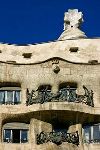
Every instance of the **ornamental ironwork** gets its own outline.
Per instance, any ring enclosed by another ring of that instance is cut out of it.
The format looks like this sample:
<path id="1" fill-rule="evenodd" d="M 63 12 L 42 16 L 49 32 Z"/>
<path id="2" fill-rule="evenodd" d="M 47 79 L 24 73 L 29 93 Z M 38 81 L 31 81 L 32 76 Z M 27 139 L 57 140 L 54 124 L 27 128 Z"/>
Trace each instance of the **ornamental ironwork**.
<path id="1" fill-rule="evenodd" d="M 40 134 L 37 134 L 37 144 L 41 144 L 49 142 L 52 142 L 58 145 L 63 144 L 61 143 L 66 142 L 74 144 L 79 145 L 79 138 L 78 131 L 72 133 L 62 132 L 48 132 L 50 133 L 42 131 Z"/>
<path id="2" fill-rule="evenodd" d="M 27 90 L 27 98 L 26 105 L 30 105 L 40 103 L 42 104 L 46 102 L 63 102 L 65 101 L 70 102 L 81 103 L 85 103 L 85 104 L 93 107 L 94 106 L 93 99 L 93 92 L 92 90 L 88 90 L 83 84 L 84 94 L 85 95 L 80 95 L 76 94 L 76 89 L 74 88 L 70 88 L 70 86 L 68 86 L 65 88 L 60 89 L 56 94 L 52 93 L 49 89 L 48 91 L 48 88 L 46 88 L 40 91 L 37 89 L 36 91 L 32 90 L 30 93 L 28 89 Z"/>
<path id="3" fill-rule="evenodd" d="M 95 139 L 89 140 L 91 139 L 87 140 L 84 139 L 83 142 L 86 143 L 90 144 L 91 143 L 99 143 L 100 145 L 100 139 Z"/>

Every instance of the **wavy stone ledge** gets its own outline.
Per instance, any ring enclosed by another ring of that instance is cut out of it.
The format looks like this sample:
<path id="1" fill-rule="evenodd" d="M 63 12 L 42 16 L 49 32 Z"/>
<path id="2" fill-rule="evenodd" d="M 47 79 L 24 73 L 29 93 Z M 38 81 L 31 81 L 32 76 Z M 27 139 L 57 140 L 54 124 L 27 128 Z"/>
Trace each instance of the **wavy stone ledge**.
<path id="1" fill-rule="evenodd" d="M 97 60 L 99 64 L 100 62 L 100 39 L 78 39 L 74 40 L 56 41 L 55 42 L 45 43 L 34 45 L 22 46 L 10 45 L 4 44 L 0 44 L 0 62 L 2 62 L 14 64 L 31 64 L 40 63 L 45 61 L 51 58 L 58 57 L 63 59 L 69 62 L 74 63 L 87 63 L 92 60 Z M 75 53 L 71 53 L 70 50 L 71 47 L 78 47 L 78 52 Z M 31 54 L 31 57 L 29 58 L 24 58 L 23 55 L 25 53 Z"/>
<path id="2" fill-rule="evenodd" d="M 71 102 L 73 103 L 65 102 L 47 102 L 49 103 L 39 104 L 34 104 L 30 106 L 22 105 L 18 104 L 20 105 L 0 105 L 0 111 L 2 115 L 2 113 L 5 114 L 13 114 L 11 115 L 16 114 L 16 115 L 19 114 L 25 114 L 33 112 L 46 111 L 56 110 L 67 111 L 82 112 L 92 114 L 100 114 L 99 110 L 100 108 L 100 107 L 96 108 L 90 106 L 84 105 L 86 104 L 75 103 Z"/>
<path id="3" fill-rule="evenodd" d="M 27 115 L 32 113 L 43 112 L 48 111 L 49 114 L 51 111 L 56 111 L 54 110 L 60 111 L 64 111 L 69 112 L 67 111 L 72 112 L 70 111 L 74 112 L 78 112 L 82 113 L 86 114 L 84 113 L 95 115 L 99 115 L 100 113 L 100 107 L 95 108 L 90 106 L 86 106 L 88 105 L 78 103 L 77 105 L 77 103 L 73 103 L 69 104 L 68 102 L 57 102 L 59 103 L 55 102 L 47 102 L 49 103 L 41 104 L 35 104 L 30 106 L 22 105 L 8 105 L 4 106 L 6 105 L 1 105 L 0 107 L 1 117 L 2 115 L 5 119 L 8 115 L 8 117 L 13 116 L 17 116 L 24 115 L 28 114 Z"/>
<path id="4" fill-rule="evenodd" d="M 11 143 L 7 144 L 0 144 L 0 150 L 11 150 L 9 149 L 14 150 L 82 150 L 78 148 L 80 147 L 76 147 L 78 146 L 72 144 L 64 143 L 62 145 L 58 146 L 55 144 L 53 144 L 49 142 L 49 143 L 41 145 L 37 146 L 39 145 L 27 144 L 9 144 Z"/>

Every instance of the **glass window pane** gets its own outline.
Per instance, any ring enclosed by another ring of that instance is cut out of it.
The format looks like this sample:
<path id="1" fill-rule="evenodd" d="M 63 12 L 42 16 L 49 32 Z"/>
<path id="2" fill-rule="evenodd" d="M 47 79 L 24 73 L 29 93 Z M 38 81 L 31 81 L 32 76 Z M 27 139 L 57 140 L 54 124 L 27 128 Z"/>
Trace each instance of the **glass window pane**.
<path id="1" fill-rule="evenodd" d="M 4 131 L 5 135 L 4 133 L 4 142 L 9 142 L 7 143 L 11 142 L 11 130 L 7 129 L 5 130 Z"/>
<path id="2" fill-rule="evenodd" d="M 28 130 L 21 130 L 21 143 L 24 143 L 28 141 L 27 137 L 28 133 Z"/>
<path id="3" fill-rule="evenodd" d="M 75 101 L 76 99 L 76 89 L 70 89 L 70 99 L 71 101 Z"/>
<path id="4" fill-rule="evenodd" d="M 91 141 L 91 127 L 89 126 L 85 126 L 84 129 L 84 141 L 87 142 Z"/>
<path id="5" fill-rule="evenodd" d="M 94 142 L 99 141 L 100 137 L 99 125 L 94 125 L 93 128 L 93 140 L 96 141 Z"/>
<path id="6" fill-rule="evenodd" d="M 0 104 L 3 104 L 5 101 L 5 92 L 4 91 L 0 91 Z"/>
<path id="7" fill-rule="evenodd" d="M 16 104 L 20 102 L 20 91 L 15 91 L 14 98 L 14 103 L 16 103 Z"/>
<path id="8" fill-rule="evenodd" d="M 67 91 L 67 96 L 68 98 L 67 99 L 72 102 L 74 102 L 76 99 L 76 88 L 68 88 Z"/>
<path id="9" fill-rule="evenodd" d="M 20 143 L 20 129 L 12 129 L 13 141 L 12 139 L 13 143 Z"/>
<path id="10" fill-rule="evenodd" d="M 13 102 L 13 91 L 7 91 L 7 102 Z"/>

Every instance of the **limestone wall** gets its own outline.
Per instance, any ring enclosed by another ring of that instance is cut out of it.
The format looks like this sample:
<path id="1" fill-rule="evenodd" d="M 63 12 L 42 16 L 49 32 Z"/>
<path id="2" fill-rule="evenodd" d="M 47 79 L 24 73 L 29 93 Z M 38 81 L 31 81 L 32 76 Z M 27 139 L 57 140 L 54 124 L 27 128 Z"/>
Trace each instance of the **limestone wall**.
<path id="1" fill-rule="evenodd" d="M 73 40 L 59 41 L 43 44 L 34 45 L 26 46 L 18 46 L 2 44 L 0 46 L 1 50 L 0 57 L 0 87 L 7 86 L 11 84 L 12 86 L 19 85 L 21 88 L 21 104 L 17 105 L 0 105 L 0 139 L 1 143 L 0 148 L 6 150 L 9 146 L 11 150 L 12 149 L 20 150 L 29 149 L 29 150 L 34 149 L 36 150 L 41 149 L 45 150 L 54 149 L 64 150 L 66 146 L 67 150 L 73 150 L 82 149 L 86 150 L 92 146 L 83 146 L 82 139 L 82 124 L 92 122 L 100 122 L 100 74 L 99 76 L 100 68 L 100 47 L 99 43 L 100 39 L 81 39 L 79 40 Z M 30 106 L 26 106 L 27 95 L 26 97 L 27 88 L 31 93 L 31 90 L 37 90 L 40 85 L 51 85 L 51 90 L 53 93 L 57 93 L 59 89 L 60 83 L 75 83 L 77 86 L 77 94 L 84 95 L 84 91 L 82 86 L 85 85 L 89 90 L 93 90 L 93 95 L 94 107 L 89 106 L 85 104 L 80 103 L 68 102 L 50 102 L 42 104 L 34 104 Z M 36 135 L 44 130 L 48 132 L 52 131 L 53 123 L 52 118 L 57 118 L 68 126 L 68 131 L 70 132 L 79 131 L 80 140 L 80 144 L 77 148 L 77 146 L 64 143 L 62 145 L 58 146 L 54 144 L 50 143 L 39 145 L 36 144 Z M 9 122 L 23 122 L 29 124 L 29 144 L 13 144 L 9 143 L 7 144 L 3 142 L 3 125 Z M 32 53 L 32 56 L 29 58 L 24 58 L 22 53 Z M 70 47 L 78 47 L 78 52 L 70 52 Z M 59 70 L 56 74 L 55 69 L 57 66 Z M 91 60 L 94 60 L 94 62 L 91 63 Z"/>
<path id="2" fill-rule="evenodd" d="M 32 144 L 12 144 L 8 143 L 10 144 L 0 144 L 0 150 L 6 150 L 10 149 L 19 150 L 41 150 L 39 149 L 44 150 L 65 150 L 63 149 L 70 150 L 81 150 L 81 149 L 74 145 L 70 144 L 64 143 L 60 146 L 58 146 L 54 144 L 50 143 L 41 145 L 39 146 Z"/>
<path id="3" fill-rule="evenodd" d="M 100 92 L 100 76 L 99 78 L 100 66 L 98 65 L 85 65 L 69 63 L 63 60 L 59 60 L 59 63 L 56 65 L 59 66 L 60 70 L 58 74 L 54 73 L 54 70 L 53 65 L 54 67 L 53 61 L 58 60 L 56 59 L 52 59 L 48 61 L 40 64 L 32 65 L 19 65 L 7 64 L 1 63 L 0 66 L 0 82 L 2 87 L 3 83 L 10 82 L 13 84 L 14 83 L 18 83 L 21 87 L 21 101 L 24 105 L 26 102 L 26 93 L 27 87 L 31 92 L 32 88 L 33 90 L 37 90 L 40 85 L 49 84 L 52 86 L 52 90 L 53 92 L 57 92 L 59 88 L 59 85 L 64 82 L 71 82 L 71 83 L 75 82 L 77 85 L 77 93 L 79 94 L 83 94 L 84 92 L 83 88 L 82 86 L 84 85 L 89 89 L 93 90 L 94 94 L 94 102 L 95 106 L 98 106 L 100 103 L 99 99 L 100 97 L 99 90 Z"/>

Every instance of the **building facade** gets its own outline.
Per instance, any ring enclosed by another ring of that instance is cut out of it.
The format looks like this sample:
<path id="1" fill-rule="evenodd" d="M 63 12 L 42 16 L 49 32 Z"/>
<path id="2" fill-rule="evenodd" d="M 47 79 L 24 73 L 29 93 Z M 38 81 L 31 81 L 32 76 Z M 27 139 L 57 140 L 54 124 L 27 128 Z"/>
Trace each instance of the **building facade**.
<path id="1" fill-rule="evenodd" d="M 10 149 L 19 150 L 88 150 L 100 150 L 100 74 L 99 76 L 100 68 L 100 39 L 91 39 L 87 38 L 84 32 L 79 29 L 80 25 L 83 21 L 83 14 L 76 9 L 73 10 L 69 10 L 65 13 L 64 18 L 64 30 L 60 37 L 55 41 L 44 43 L 22 46 L 6 44 L 0 44 L 0 104 L 0 150 L 6 150 Z"/>

